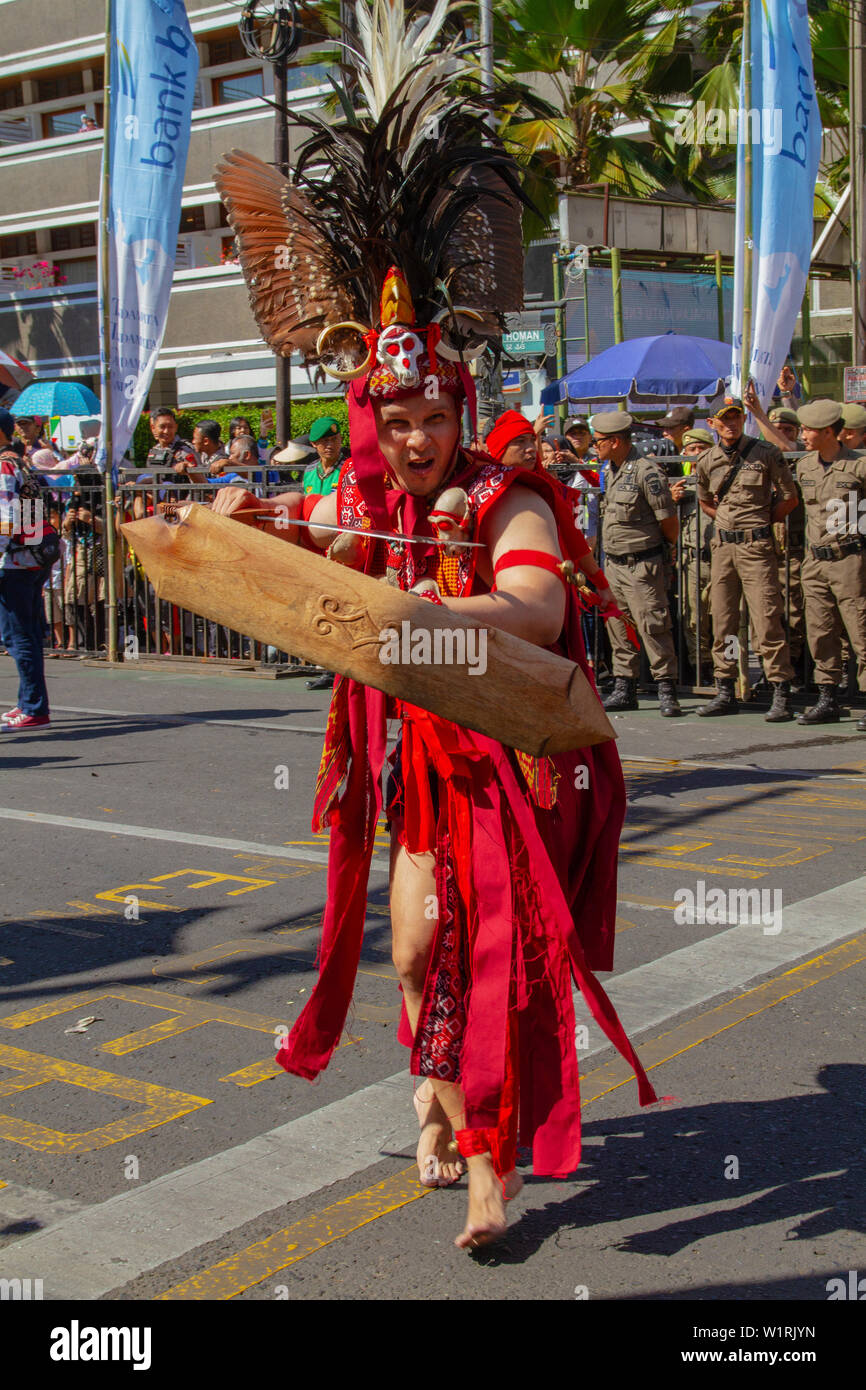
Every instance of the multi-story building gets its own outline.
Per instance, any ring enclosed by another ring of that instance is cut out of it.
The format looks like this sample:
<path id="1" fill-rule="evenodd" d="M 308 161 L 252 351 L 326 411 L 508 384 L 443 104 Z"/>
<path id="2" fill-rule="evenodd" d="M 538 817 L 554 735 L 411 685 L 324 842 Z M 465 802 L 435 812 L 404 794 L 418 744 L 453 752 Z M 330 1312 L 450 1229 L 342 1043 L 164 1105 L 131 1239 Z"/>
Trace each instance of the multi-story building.
<path id="1" fill-rule="evenodd" d="M 0 0 L 0 347 L 26 361 L 41 378 L 75 377 L 98 389 L 97 292 L 98 205 L 101 168 L 105 37 L 103 0 Z M 151 392 L 151 402 L 192 406 L 274 399 L 274 364 L 252 316 L 240 268 L 230 260 L 233 239 L 213 182 L 213 168 L 224 152 L 238 146 L 269 160 L 273 158 L 274 108 L 261 98 L 273 95 L 273 68 L 247 56 L 238 34 L 239 0 L 187 0 L 186 7 L 199 52 L 200 66 L 183 194 L 175 276 L 163 345 Z M 317 104 L 327 88 L 324 67 L 292 64 L 289 74 L 290 103 L 295 109 Z M 299 360 L 291 372 L 294 395 L 327 394 L 335 385 L 313 387 Z M 83 129 L 89 116 L 97 128 Z"/>
<path id="2" fill-rule="evenodd" d="M 97 296 L 97 225 L 103 120 L 104 0 L 0 0 L 0 348 L 26 361 L 41 378 L 76 377 L 98 389 Z M 215 165 L 226 151 L 239 146 L 269 161 L 273 156 L 274 115 L 272 67 L 247 56 L 238 34 L 241 0 L 187 0 L 187 11 L 199 51 L 200 66 L 185 179 L 173 291 L 151 402 L 202 408 L 238 401 L 274 400 L 274 364 L 252 316 L 241 271 L 230 259 L 233 240 L 212 179 Z M 652 259 L 664 310 L 649 304 L 645 273 L 629 306 L 628 336 L 672 329 L 713 334 L 714 311 L 697 331 L 691 314 L 678 312 L 666 289 L 679 261 L 721 247 L 729 264 L 733 251 L 732 208 L 699 208 L 685 200 L 612 200 L 609 229 L 600 194 L 574 194 L 568 232 L 572 243 L 621 246 L 627 259 L 642 248 Z M 527 310 L 521 324 L 535 338 L 534 351 L 520 359 L 525 370 L 508 378 L 509 403 L 534 413 L 541 389 L 555 372 L 550 336 L 542 356 L 543 327 L 552 320 L 551 243 L 536 244 L 527 259 Z M 849 351 L 850 316 L 845 285 L 829 280 L 811 285 L 812 326 L 817 362 L 825 363 L 829 389 Z M 607 345 L 603 323 L 609 316 L 609 288 L 604 287 L 585 327 L 569 328 L 569 366 Z M 325 67 L 293 63 L 289 71 L 290 103 L 294 109 L 316 107 L 329 90 Z M 294 398 L 340 391 L 336 382 L 314 385 L 297 358 L 291 367 Z M 290 159 L 299 135 L 290 126 Z M 705 272 L 700 278 L 704 291 L 712 280 Z M 845 247 L 833 252 L 844 266 Z M 707 267 L 682 263 L 690 271 Z"/>

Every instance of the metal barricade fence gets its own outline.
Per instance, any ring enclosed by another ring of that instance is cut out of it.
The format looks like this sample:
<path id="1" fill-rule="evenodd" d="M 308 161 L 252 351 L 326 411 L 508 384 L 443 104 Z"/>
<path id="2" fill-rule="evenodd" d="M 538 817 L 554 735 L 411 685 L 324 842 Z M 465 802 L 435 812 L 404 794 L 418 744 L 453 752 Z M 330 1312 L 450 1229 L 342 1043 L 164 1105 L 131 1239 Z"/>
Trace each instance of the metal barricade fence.
<path id="1" fill-rule="evenodd" d="M 116 546 L 118 622 L 118 654 L 126 661 L 157 657 L 265 666 L 272 669 L 291 668 L 305 672 L 309 669 L 303 660 L 157 597 L 126 537 L 118 531 Z M 148 469 L 146 482 L 138 482 L 130 472 L 122 477 L 116 490 L 117 525 L 158 513 L 165 504 L 186 501 L 211 502 L 217 490 L 212 483 L 177 483 L 170 472 L 162 474 Z M 250 484 L 252 490 L 262 497 L 273 496 L 288 490 L 286 481 Z"/>
<path id="2" fill-rule="evenodd" d="M 62 533 L 61 557 L 45 582 L 44 603 L 48 646 L 82 655 L 98 655 L 108 650 L 106 514 L 104 481 L 92 473 L 76 478 L 72 486 L 49 485 L 49 517 Z M 135 555 L 118 529 L 115 547 L 118 655 L 129 662 L 146 656 L 308 670 L 298 658 L 158 598 Z M 683 528 L 697 501 L 687 497 L 676 504 L 680 527 L 673 555 L 673 575 L 670 591 L 680 684 L 712 685 L 712 661 L 702 654 L 699 636 L 708 614 L 709 557 L 705 546 L 683 547 Z M 117 489 L 114 524 L 156 513 L 165 502 L 188 500 L 211 501 L 216 490 L 212 484 L 177 483 L 171 473 L 147 472 L 147 482 L 138 481 L 138 473 L 128 470 L 122 474 Z M 587 650 L 598 675 L 609 669 L 609 646 L 597 610 L 592 610 L 583 621 Z M 786 517 L 784 559 L 780 561 L 786 631 L 790 631 L 793 591 L 791 572 L 790 519 Z M 686 585 L 691 577 L 696 594 L 692 607 L 695 659 L 688 663 Z M 289 490 L 298 483 L 287 470 L 280 482 L 251 484 L 263 498 Z M 798 676 L 804 684 L 811 680 L 812 664 L 805 641 Z M 595 558 L 604 565 L 600 518 Z M 603 498 L 603 488 L 581 487 L 583 495 Z M 641 682 L 650 678 L 642 648 Z M 659 464 L 677 464 L 680 459 L 659 459 Z M 852 669 L 848 686 L 853 690 L 856 675 Z M 800 455 L 786 454 L 789 462 Z"/>

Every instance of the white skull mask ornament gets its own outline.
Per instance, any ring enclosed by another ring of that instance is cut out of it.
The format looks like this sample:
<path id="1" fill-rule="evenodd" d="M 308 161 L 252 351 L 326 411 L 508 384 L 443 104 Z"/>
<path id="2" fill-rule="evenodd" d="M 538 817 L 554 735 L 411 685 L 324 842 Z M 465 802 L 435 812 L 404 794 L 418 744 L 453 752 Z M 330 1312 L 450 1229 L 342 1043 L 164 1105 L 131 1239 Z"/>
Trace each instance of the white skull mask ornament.
<path id="1" fill-rule="evenodd" d="M 418 365 L 419 359 L 426 348 L 420 336 L 404 325 L 392 324 L 379 335 L 377 349 L 377 359 L 379 363 L 389 368 L 402 388 L 417 386 L 421 384 L 421 375 Z"/>

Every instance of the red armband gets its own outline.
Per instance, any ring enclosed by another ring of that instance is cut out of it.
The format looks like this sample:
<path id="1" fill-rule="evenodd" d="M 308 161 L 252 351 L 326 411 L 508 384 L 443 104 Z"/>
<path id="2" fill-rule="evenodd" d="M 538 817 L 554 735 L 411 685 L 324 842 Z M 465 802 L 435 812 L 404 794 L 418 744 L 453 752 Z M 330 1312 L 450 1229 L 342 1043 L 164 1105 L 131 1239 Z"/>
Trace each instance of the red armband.
<path id="1" fill-rule="evenodd" d="M 568 583 L 562 568 L 564 562 L 547 553 L 533 550 L 512 550 L 504 554 L 494 564 L 494 576 L 504 569 L 520 566 L 531 566 L 546 570 L 554 574 L 565 584 Z"/>

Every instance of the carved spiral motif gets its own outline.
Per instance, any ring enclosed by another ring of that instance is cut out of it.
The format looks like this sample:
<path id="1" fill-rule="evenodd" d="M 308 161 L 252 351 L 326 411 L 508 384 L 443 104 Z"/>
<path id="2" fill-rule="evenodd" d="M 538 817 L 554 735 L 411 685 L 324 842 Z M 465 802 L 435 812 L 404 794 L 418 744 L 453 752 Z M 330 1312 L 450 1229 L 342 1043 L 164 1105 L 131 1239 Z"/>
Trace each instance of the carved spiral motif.
<path id="1" fill-rule="evenodd" d="M 337 598 L 326 596 L 319 596 L 317 614 L 314 619 L 314 626 L 317 632 L 326 636 L 333 635 L 336 625 L 345 625 L 357 622 L 364 626 L 358 634 L 352 634 L 352 649 L 369 645 L 379 645 L 380 641 L 378 629 L 374 625 L 367 608 L 359 605 L 345 604 Z"/>

